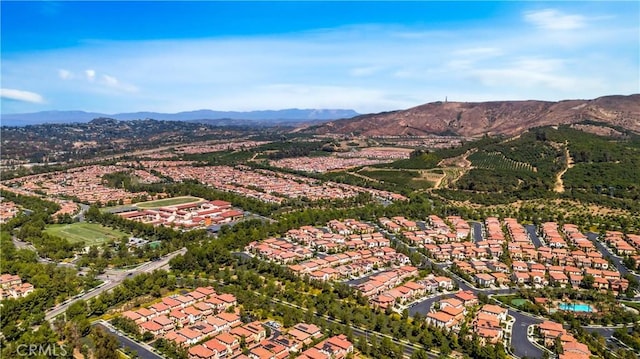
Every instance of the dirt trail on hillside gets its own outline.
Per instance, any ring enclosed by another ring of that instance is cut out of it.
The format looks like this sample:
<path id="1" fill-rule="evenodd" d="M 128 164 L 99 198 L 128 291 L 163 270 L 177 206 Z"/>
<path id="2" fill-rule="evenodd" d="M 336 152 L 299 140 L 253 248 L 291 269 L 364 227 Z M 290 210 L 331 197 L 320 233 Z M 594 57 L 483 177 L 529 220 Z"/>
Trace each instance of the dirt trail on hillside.
<path id="1" fill-rule="evenodd" d="M 568 145 L 569 144 L 565 143 L 565 157 L 566 161 L 565 168 L 556 175 L 556 180 L 554 188 L 554 191 L 558 193 L 563 193 L 565 190 L 562 177 L 565 174 L 567 170 L 573 167 L 573 160 L 568 149 Z"/>

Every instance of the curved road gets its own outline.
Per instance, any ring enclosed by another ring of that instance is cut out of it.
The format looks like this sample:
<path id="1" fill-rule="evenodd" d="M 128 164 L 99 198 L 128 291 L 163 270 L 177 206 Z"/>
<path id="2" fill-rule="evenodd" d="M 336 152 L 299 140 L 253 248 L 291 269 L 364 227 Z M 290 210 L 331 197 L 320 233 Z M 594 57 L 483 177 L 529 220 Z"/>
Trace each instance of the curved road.
<path id="1" fill-rule="evenodd" d="M 127 278 L 132 278 L 142 273 L 148 273 L 168 265 L 168 262 L 177 255 L 186 253 L 186 247 L 165 256 L 159 260 L 145 263 L 131 270 L 121 271 L 110 271 L 108 277 L 109 277 L 105 283 L 80 296 L 76 296 L 71 300 L 67 301 L 48 311 L 45 316 L 45 320 L 51 320 L 66 311 L 68 307 L 77 301 L 82 300 L 87 300 L 113 288 L 117 286 Z"/>

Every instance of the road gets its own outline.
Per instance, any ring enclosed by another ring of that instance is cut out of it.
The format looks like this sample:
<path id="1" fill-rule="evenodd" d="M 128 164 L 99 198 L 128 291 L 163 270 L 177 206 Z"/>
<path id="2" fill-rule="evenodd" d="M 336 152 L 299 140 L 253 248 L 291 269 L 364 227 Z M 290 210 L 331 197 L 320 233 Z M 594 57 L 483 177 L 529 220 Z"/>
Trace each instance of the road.
<path id="1" fill-rule="evenodd" d="M 123 333 L 118 330 L 109 324 L 105 322 L 100 321 L 95 323 L 94 326 L 102 328 L 105 332 L 110 334 L 116 337 L 122 348 L 127 347 L 137 352 L 139 358 L 146 359 L 159 359 L 163 358 L 163 357 L 151 351 L 149 347 L 145 344 L 141 344 L 129 338 Z"/>
<path id="2" fill-rule="evenodd" d="M 624 265 L 622 262 L 622 258 L 616 255 L 604 244 L 599 240 L 599 234 L 592 232 L 587 232 L 586 235 L 588 239 L 592 241 L 605 258 L 606 259 L 611 259 L 618 271 L 624 276 L 627 274 L 630 274 L 637 279 L 636 280 L 640 281 L 640 276 L 630 272 Z"/>
<path id="3" fill-rule="evenodd" d="M 74 216 L 74 219 L 76 219 L 80 222 L 83 222 L 85 213 L 87 212 L 90 207 L 90 206 L 87 205 L 82 203 L 76 203 L 79 205 L 80 209 L 79 213 Z"/>
<path id="4" fill-rule="evenodd" d="M 543 355 L 543 351 L 539 348 L 529 341 L 527 334 L 528 327 L 531 325 L 542 323 L 542 320 L 533 317 L 527 314 L 509 309 L 507 313 L 515 318 L 515 322 L 512 329 L 511 345 L 513 348 L 513 353 L 520 357 L 525 357 L 541 358 Z"/>
<path id="5" fill-rule="evenodd" d="M 186 248 L 181 248 L 183 249 L 170 253 L 159 260 L 145 263 L 131 270 L 121 270 L 123 271 L 110 270 L 104 275 L 98 277 L 102 279 L 106 277 L 106 282 L 102 285 L 78 297 L 74 297 L 72 300 L 68 301 L 63 304 L 56 307 L 46 313 L 45 318 L 47 320 L 51 320 L 62 313 L 66 311 L 68 307 L 77 301 L 82 300 L 87 300 L 113 288 L 117 286 L 128 278 L 132 278 L 142 273 L 149 273 L 168 265 L 168 262 L 177 255 L 186 253 Z"/>
<path id="6" fill-rule="evenodd" d="M 482 223 L 478 222 L 470 222 L 471 224 L 471 233 L 473 241 L 477 243 L 484 240 L 483 235 L 483 230 Z"/>
<path id="7" fill-rule="evenodd" d="M 29 250 L 36 253 L 37 262 L 45 264 L 54 264 L 60 267 L 68 267 L 75 268 L 75 265 L 72 263 L 60 262 L 56 262 L 51 260 L 47 258 L 43 258 L 38 255 L 37 250 L 30 242 L 25 242 L 14 236 L 12 236 L 12 241 L 16 248 L 19 249 Z"/>
<path id="8" fill-rule="evenodd" d="M 534 225 L 524 225 L 525 229 L 529 235 L 529 237 L 532 242 L 536 248 L 541 248 L 539 247 L 543 246 L 542 242 L 538 236 L 536 230 L 536 226 Z"/>

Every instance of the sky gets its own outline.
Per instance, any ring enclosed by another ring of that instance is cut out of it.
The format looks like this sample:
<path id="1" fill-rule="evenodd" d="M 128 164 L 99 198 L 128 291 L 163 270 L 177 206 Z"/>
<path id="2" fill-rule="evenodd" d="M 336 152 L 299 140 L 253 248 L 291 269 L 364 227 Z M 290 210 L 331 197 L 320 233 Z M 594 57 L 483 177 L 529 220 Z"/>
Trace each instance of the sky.
<path id="1" fill-rule="evenodd" d="M 548 100 L 587 99 L 616 94 L 640 93 L 640 1 L 590 1 L 416 2 L 236 2 L 202 1 L 193 2 L 35 1 L 4 1 L 0 1 L 1 114 L 56 110 L 81 110 L 111 114 L 137 111 L 174 112 L 204 109 L 241 111 L 295 108 L 352 109 L 364 113 L 403 109 L 434 101 Z"/>

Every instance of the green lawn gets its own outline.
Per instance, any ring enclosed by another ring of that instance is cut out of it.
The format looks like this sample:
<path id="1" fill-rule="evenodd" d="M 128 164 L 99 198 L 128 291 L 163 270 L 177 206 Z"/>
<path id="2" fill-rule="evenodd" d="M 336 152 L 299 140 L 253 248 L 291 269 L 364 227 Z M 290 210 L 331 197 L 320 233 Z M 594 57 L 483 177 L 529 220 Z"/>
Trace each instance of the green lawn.
<path id="1" fill-rule="evenodd" d="M 197 197 L 185 196 L 177 197 L 158 200 L 136 203 L 135 206 L 146 209 L 157 208 L 162 207 L 189 203 L 202 201 L 202 199 Z"/>
<path id="2" fill-rule="evenodd" d="M 48 226 L 44 231 L 48 234 L 64 238 L 73 243 L 84 241 L 86 246 L 97 245 L 101 245 L 103 242 L 111 239 L 118 240 L 124 237 L 129 237 L 126 233 L 98 224 L 88 223 L 75 223 L 73 224 L 56 224 Z"/>

